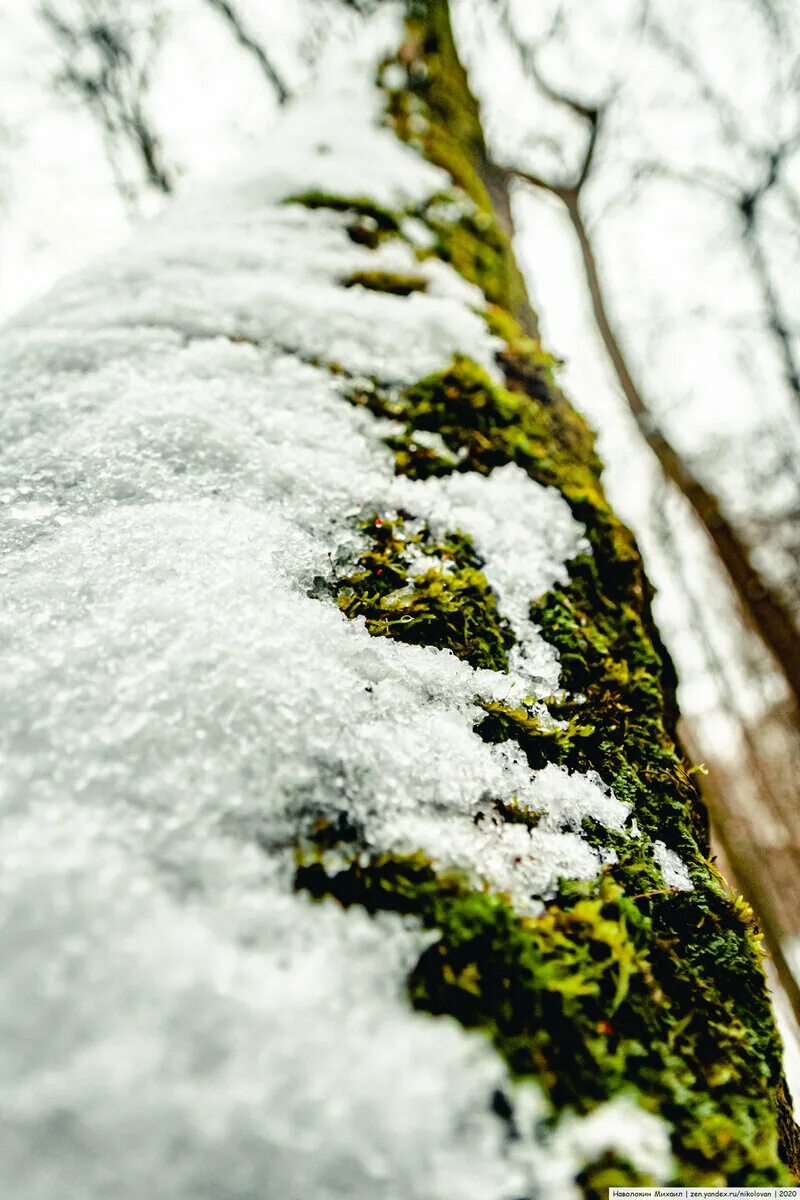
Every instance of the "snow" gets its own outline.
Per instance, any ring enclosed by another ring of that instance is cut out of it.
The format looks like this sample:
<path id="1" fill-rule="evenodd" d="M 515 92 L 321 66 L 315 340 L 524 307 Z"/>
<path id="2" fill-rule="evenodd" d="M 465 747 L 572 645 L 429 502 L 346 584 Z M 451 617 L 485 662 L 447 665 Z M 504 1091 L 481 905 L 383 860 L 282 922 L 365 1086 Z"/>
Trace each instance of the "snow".
<path id="1" fill-rule="evenodd" d="M 556 654 L 537 633 L 529 617 L 531 600 L 542 595 L 554 585 L 568 583 L 567 563 L 589 546 L 563 497 L 556 490 L 536 484 L 514 463 L 494 470 L 488 478 L 473 474 L 458 474 L 419 481 L 400 477 L 393 488 L 397 506 L 416 512 L 424 511 L 432 528 L 442 534 L 451 529 L 467 530 L 485 564 L 484 571 L 518 642 L 510 655 L 512 671 L 524 676 L 535 694 L 552 695 L 558 688 L 558 664 Z"/>
<path id="2" fill-rule="evenodd" d="M 598 1160 L 606 1152 L 615 1152 L 635 1163 L 641 1171 L 651 1174 L 656 1180 L 670 1177 L 671 1151 L 663 1122 L 655 1115 L 644 1111 L 632 1096 L 621 1094 L 597 1109 L 582 1120 L 570 1114 L 561 1120 L 551 1144 L 553 1159 L 552 1175 L 543 1179 L 545 1186 L 543 1195 L 562 1195 L 560 1189 L 566 1187 L 569 1195 L 569 1180 L 564 1178 L 563 1161 L 575 1156 L 587 1163 Z"/>
<path id="3" fill-rule="evenodd" d="M 656 839 L 653 843 L 653 849 L 654 857 L 662 873 L 666 886 L 683 891 L 692 891 L 693 886 L 687 866 L 680 858 L 676 852 L 668 848 L 663 841 Z"/>
<path id="4" fill-rule="evenodd" d="M 487 746 L 474 731 L 484 699 L 524 700 L 546 720 L 541 700 L 558 687 L 558 660 L 528 619 L 528 603 L 565 577 L 565 562 L 584 547 L 583 532 L 561 497 L 513 468 L 415 483 L 396 478 L 382 423 L 344 399 L 339 368 L 399 385 L 446 366 L 457 349 L 493 369 L 494 342 L 472 308 L 476 297 L 441 263 L 430 273 L 431 291 L 403 299 L 339 285 L 351 271 L 383 262 L 347 240 L 343 216 L 279 203 L 309 185 L 405 202 L 441 181 L 389 132 L 372 127 L 362 92 L 341 96 L 341 70 L 330 93 L 287 116 L 251 177 L 187 200 L 148 226 L 128 251 L 79 275 L 13 322 L 0 355 L 0 628 L 3 782 L 2 979 L 5 1055 L 0 1073 L 2 1159 L 11 1165 L 15 1199 L 250 1200 L 254 1197 L 511 1200 L 557 1183 L 568 1200 L 576 1171 L 603 1147 L 619 1145 L 621 1098 L 582 1118 L 566 1114 L 549 1132 L 541 1094 L 513 1081 L 483 1035 L 411 1010 L 404 977 L 430 938 L 411 921 L 314 904 L 292 891 L 293 847 L 315 817 L 346 812 L 374 851 L 425 851 L 438 863 L 508 895 L 521 912 L 537 913 L 562 876 L 592 879 L 613 856 L 580 837 L 583 817 L 636 837 L 628 809 L 596 775 L 578 776 L 552 766 L 534 774 L 515 745 Z M 359 557 L 362 515 L 402 506 L 435 528 L 470 533 L 520 645 L 510 673 L 476 670 L 447 652 L 375 638 L 325 598 L 324 582 Z M 667 1126 L 625 1100 L 625 1155 L 666 1179 L 670 1169 Z M 520 1107 L 521 1138 L 511 1143 L 490 1102 L 499 1087 Z M 493 823 L 494 803 L 517 803 L 541 815 L 535 829 Z M 386 44 L 388 8 L 379 15 L 379 44 Z M 665 848 L 661 869 L 679 872 Z"/>

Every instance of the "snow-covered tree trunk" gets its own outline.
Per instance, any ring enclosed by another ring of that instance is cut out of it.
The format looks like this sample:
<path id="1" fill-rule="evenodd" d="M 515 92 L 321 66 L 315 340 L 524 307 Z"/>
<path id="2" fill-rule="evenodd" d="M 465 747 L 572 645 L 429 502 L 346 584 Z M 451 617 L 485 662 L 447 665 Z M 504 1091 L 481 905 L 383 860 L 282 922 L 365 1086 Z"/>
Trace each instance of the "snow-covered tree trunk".
<path id="1" fill-rule="evenodd" d="M 650 617 L 649 592 L 634 541 L 605 503 L 590 433 L 559 391 L 508 245 L 508 192 L 488 157 L 442 0 L 415 3 L 404 26 L 398 7 L 384 2 L 346 61 L 333 61 L 313 97 L 290 106 L 249 175 L 183 199 L 124 252 L 64 284 L 4 332 L 2 617 L 4 668 L 2 1161 L 14 1200 L 334 1200 L 506 1200 L 602 1195 L 613 1182 L 789 1182 L 798 1153 L 752 917 L 709 863 L 705 818 L 674 738 L 673 680 Z"/>

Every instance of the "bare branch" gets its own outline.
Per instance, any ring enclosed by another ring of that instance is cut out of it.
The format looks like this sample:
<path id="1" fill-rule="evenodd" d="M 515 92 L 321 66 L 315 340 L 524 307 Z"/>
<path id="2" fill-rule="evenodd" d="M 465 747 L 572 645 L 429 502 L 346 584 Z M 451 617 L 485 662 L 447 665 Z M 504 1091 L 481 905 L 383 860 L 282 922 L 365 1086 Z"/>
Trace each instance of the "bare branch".
<path id="1" fill-rule="evenodd" d="M 729 203 L 737 204 L 742 191 L 737 185 L 720 173 L 701 167 L 694 168 L 690 172 L 666 163 L 648 159 L 637 162 L 632 171 L 632 182 L 637 183 L 654 179 L 677 183 L 689 188 L 703 190 Z"/>
<path id="2" fill-rule="evenodd" d="M 209 5 L 227 24 L 232 33 L 241 46 L 252 55 L 267 80 L 275 92 L 279 103 L 284 105 L 291 97 L 290 90 L 268 55 L 263 45 L 245 26 L 240 15 L 229 0 L 205 0 Z"/>
<path id="3" fill-rule="evenodd" d="M 539 190 L 542 190 L 554 195 L 566 205 L 567 198 L 575 193 L 575 185 L 568 183 L 560 183 L 524 169 L 503 167 L 503 173 L 510 184 L 516 180 L 524 182 Z"/>
<path id="4" fill-rule="evenodd" d="M 800 414 L 800 365 L 788 319 L 773 280 L 768 260 L 762 246 L 756 222 L 757 214 L 754 208 L 741 208 L 743 225 L 742 240 L 755 279 L 759 288 L 764 306 L 767 327 L 772 335 L 782 363 L 784 378 L 795 406 Z"/>
<path id="5" fill-rule="evenodd" d="M 657 46 L 692 79 L 700 95 L 714 114 L 724 139 L 732 145 L 741 144 L 753 155 L 759 155 L 762 150 L 743 136 L 737 114 L 724 94 L 713 85 L 688 47 L 654 16 L 651 9 L 645 22 Z"/>
<path id="6" fill-rule="evenodd" d="M 578 244 L 595 322 L 624 398 L 643 438 L 655 456 L 665 477 L 685 496 L 714 546 L 737 596 L 750 616 L 764 643 L 769 648 L 795 699 L 800 703 L 800 633 L 789 610 L 755 565 L 748 548 L 724 513 L 716 496 L 702 483 L 656 423 L 652 408 L 636 380 L 612 323 L 590 235 L 581 212 L 580 189 L 560 187 L 529 173 L 507 170 L 507 176 L 556 195 L 564 205 Z"/>
<path id="7" fill-rule="evenodd" d="M 40 7 L 40 16 L 63 55 L 63 64 L 55 82 L 77 98 L 88 110 L 100 126 L 110 164 L 119 190 L 127 204 L 135 204 L 138 189 L 127 176 L 122 164 L 126 148 L 136 156 L 142 166 L 146 183 L 161 193 L 170 193 L 173 187 L 173 172 L 164 159 L 160 141 L 147 107 L 150 76 L 163 32 L 163 18 L 156 9 L 149 21 L 135 27 L 110 6 L 90 0 L 77 0 L 73 14 L 51 1 Z"/>
<path id="8" fill-rule="evenodd" d="M 611 95 L 598 103 L 590 103 L 557 87 L 544 76 L 539 66 L 537 49 L 519 39 L 507 1 L 498 5 L 499 17 L 501 28 L 515 50 L 524 69 L 543 96 L 554 104 L 570 113 L 579 120 L 586 130 L 586 141 L 583 154 L 574 179 L 570 184 L 558 185 L 579 192 L 588 179 L 593 165 L 598 141 L 607 108 L 611 100 Z M 544 186 L 542 180 L 534 186 Z"/>
<path id="9" fill-rule="evenodd" d="M 580 117 L 589 121 L 596 113 L 596 108 L 574 96 L 563 93 L 547 80 L 540 70 L 537 51 L 534 47 L 520 39 L 513 21 L 507 0 L 503 0 L 497 5 L 501 28 L 514 48 L 525 71 L 534 82 L 541 93 L 554 103 L 569 110 Z"/>

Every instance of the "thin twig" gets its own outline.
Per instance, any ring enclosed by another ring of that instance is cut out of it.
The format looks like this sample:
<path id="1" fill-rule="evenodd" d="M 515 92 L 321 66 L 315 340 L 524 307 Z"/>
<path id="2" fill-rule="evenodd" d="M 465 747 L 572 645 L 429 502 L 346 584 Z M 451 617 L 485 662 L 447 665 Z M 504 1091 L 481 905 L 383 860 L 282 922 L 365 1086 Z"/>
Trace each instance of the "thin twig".
<path id="1" fill-rule="evenodd" d="M 252 55 L 275 92 L 279 103 L 283 105 L 291 99 L 291 91 L 274 65 L 261 42 L 247 30 L 240 15 L 229 0 L 206 0 L 209 5 L 227 24 L 239 44 Z"/>

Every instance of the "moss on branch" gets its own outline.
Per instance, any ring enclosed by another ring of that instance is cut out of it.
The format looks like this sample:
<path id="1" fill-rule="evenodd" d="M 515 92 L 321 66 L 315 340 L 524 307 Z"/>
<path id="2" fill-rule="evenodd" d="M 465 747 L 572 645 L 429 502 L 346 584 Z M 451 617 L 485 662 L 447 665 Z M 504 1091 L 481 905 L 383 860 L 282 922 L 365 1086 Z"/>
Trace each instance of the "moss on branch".
<path id="1" fill-rule="evenodd" d="M 566 1107 L 585 1111 L 625 1089 L 672 1124 L 677 1183 L 767 1185 L 790 1181 L 800 1150 L 781 1074 L 780 1047 L 765 989 L 758 930 L 749 908 L 726 888 L 710 860 L 705 812 L 676 737 L 675 676 L 651 616 L 651 592 L 635 541 L 605 500 L 593 435 L 557 386 L 558 362 L 541 347 L 510 243 L 507 198 L 486 154 L 479 114 L 453 43 L 445 0 L 416 0 L 402 48 L 379 72 L 388 123 L 403 140 L 449 173 L 452 187 L 410 211 L 389 212 L 365 198 L 307 194 L 294 202 L 350 213 L 349 235 L 363 244 L 377 246 L 387 237 L 406 238 L 409 216 L 425 222 L 432 242 L 414 253 L 440 257 L 481 290 L 504 381 L 501 386 L 466 355 L 408 388 L 390 390 L 374 379 L 350 387 L 349 400 L 396 424 L 386 438 L 398 472 L 417 479 L 516 464 L 540 484 L 557 488 L 586 530 L 590 550 L 570 564 L 568 584 L 531 600 L 530 619 L 560 656 L 562 693 L 548 701 L 553 723 L 524 708 L 486 701 L 475 731 L 488 742 L 516 742 L 534 770 L 554 762 L 575 771 L 595 771 L 631 809 L 642 836 L 616 838 L 617 861 L 592 882 L 562 882 L 558 895 L 538 919 L 516 914 L 506 896 L 477 888 L 419 855 L 375 854 L 345 822 L 322 820 L 298 849 L 296 885 L 314 896 L 378 911 L 412 914 L 438 936 L 409 973 L 408 990 L 414 1007 L 483 1031 L 517 1076 L 536 1079 L 556 1112 Z M 362 527 L 366 545 L 354 569 L 331 587 L 337 604 L 349 617 L 362 617 L 372 634 L 449 650 L 472 665 L 505 671 L 513 638 L 468 537 L 458 530 L 436 540 L 429 529 L 404 513 L 374 517 Z M 587 1166 L 580 1179 L 586 1198 L 604 1196 L 607 1187 L 648 1183 L 626 1160 L 609 1156 Z M 667 887 L 652 848 L 657 839 L 689 865 L 693 891 Z M 402 295 L 422 288 L 376 269 L 345 281 Z M 506 803 L 493 817 L 535 824 L 536 818 Z M 586 840 L 611 836 L 583 822 Z"/>
<path id="2" fill-rule="evenodd" d="M 364 617 L 369 633 L 413 644 L 434 646 L 447 649 L 476 668 L 507 670 L 507 652 L 515 641 L 506 620 L 498 612 L 497 601 L 481 569 L 482 564 L 469 537 L 459 532 L 435 540 L 427 526 L 416 523 L 407 524 L 402 514 L 392 519 L 376 515 L 361 526 L 370 544 L 360 556 L 355 570 L 334 582 L 332 589 L 337 604 L 348 617 Z"/>

